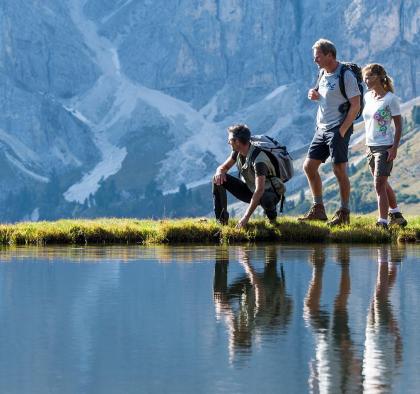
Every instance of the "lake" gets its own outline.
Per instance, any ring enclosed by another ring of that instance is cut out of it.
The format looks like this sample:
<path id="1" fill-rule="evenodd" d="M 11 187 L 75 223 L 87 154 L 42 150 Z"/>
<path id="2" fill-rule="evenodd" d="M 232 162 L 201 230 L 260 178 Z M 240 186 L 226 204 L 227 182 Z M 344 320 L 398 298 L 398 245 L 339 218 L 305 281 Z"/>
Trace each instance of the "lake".
<path id="1" fill-rule="evenodd" d="M 56 247 L 0 248 L 0 393 L 234 393 L 378 392 L 416 393 L 420 386 L 420 245 L 350 246 L 346 245 L 261 245 L 257 246 Z"/>

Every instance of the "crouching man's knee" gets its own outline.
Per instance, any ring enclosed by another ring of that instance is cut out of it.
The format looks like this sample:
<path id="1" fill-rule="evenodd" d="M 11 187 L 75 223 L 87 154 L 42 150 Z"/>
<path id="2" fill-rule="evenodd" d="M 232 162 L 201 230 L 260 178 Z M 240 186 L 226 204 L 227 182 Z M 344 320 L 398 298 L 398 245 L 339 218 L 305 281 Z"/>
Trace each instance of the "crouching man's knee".
<path id="1" fill-rule="evenodd" d="M 223 192 L 221 193 L 226 192 L 226 188 L 225 188 L 224 184 L 219 184 L 219 185 L 215 183 L 212 183 L 212 190 L 213 194 Z"/>

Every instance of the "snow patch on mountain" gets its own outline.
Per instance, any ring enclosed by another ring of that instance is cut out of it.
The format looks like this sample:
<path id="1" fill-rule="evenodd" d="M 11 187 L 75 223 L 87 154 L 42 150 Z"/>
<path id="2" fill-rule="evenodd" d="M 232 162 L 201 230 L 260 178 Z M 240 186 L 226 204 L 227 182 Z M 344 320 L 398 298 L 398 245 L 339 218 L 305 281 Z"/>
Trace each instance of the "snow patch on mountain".
<path id="1" fill-rule="evenodd" d="M 47 183 L 49 182 L 49 178 L 39 175 L 27 168 L 25 166 L 22 162 L 18 160 L 7 152 L 4 152 L 5 156 L 11 164 L 12 164 L 22 173 L 30 177 L 39 182 L 43 183 Z"/>
<path id="2" fill-rule="evenodd" d="M 83 100 L 75 100 L 67 107 L 70 112 L 74 113 L 77 118 L 90 126 L 94 134 L 94 141 L 102 156 L 102 160 L 77 183 L 71 186 L 63 195 L 67 201 L 75 201 L 82 203 L 99 189 L 101 181 L 118 172 L 127 153 L 126 149 L 117 147 L 110 143 L 104 130 L 115 122 L 119 117 L 130 113 L 132 100 L 129 91 L 121 95 L 121 88 L 125 87 L 120 85 L 119 94 L 111 96 L 113 100 L 111 109 L 106 117 L 90 119 L 89 114 L 83 112 L 90 109 L 89 113 L 95 113 L 94 108 L 85 106 Z M 89 103 L 93 106 L 99 105 L 105 100 L 109 100 L 107 93 L 111 93 L 115 87 L 114 78 L 120 77 L 120 68 L 117 51 L 107 39 L 99 36 L 96 30 L 96 25 L 85 17 L 83 13 L 83 7 L 87 1 L 73 1 L 69 10 L 73 21 L 83 35 L 86 44 L 95 55 L 96 61 L 103 73 L 86 97 L 94 97 L 99 100 Z"/>
<path id="3" fill-rule="evenodd" d="M 92 171 L 84 175 L 80 182 L 73 185 L 64 193 L 64 196 L 67 201 L 76 201 L 82 204 L 91 194 L 94 195 L 100 186 L 100 182 L 112 175 L 116 173 L 121 169 L 122 163 L 127 153 L 125 148 L 121 149 L 116 147 L 108 142 L 107 138 L 99 133 L 95 133 L 95 141 L 97 146 L 102 153 L 104 159 L 99 162 Z"/>
<path id="4" fill-rule="evenodd" d="M 195 180 L 203 175 L 207 165 L 201 160 L 207 151 L 219 159 L 222 158 L 220 146 L 224 141 L 224 135 L 218 126 L 204 117 L 202 113 L 198 112 L 187 103 L 156 90 L 145 87 L 128 79 L 121 72 L 117 49 L 111 41 L 98 35 L 95 23 L 87 19 L 83 12 L 84 1 L 73 1 L 71 9 L 71 14 L 73 21 L 83 35 L 86 44 L 95 55 L 98 65 L 103 73 L 92 88 L 81 97 L 74 99 L 66 108 L 82 121 L 90 126 L 95 136 L 95 142 L 102 155 L 102 159 L 93 170 L 83 176 L 79 182 L 69 188 L 64 194 L 66 200 L 82 202 L 97 191 L 100 186 L 100 181 L 106 179 L 120 170 L 127 153 L 126 149 L 115 146 L 111 143 L 112 137 L 112 128 L 117 122 L 131 117 L 139 99 L 157 109 L 162 116 L 170 120 L 173 126 L 171 129 L 178 144 L 163 160 L 158 177 L 164 188 L 176 185 L 191 177 Z M 177 172 L 173 171 L 174 162 L 177 162 Z M 183 161 L 178 161 L 181 156 Z"/>
<path id="5" fill-rule="evenodd" d="M 38 165 L 41 163 L 41 159 L 38 154 L 29 148 L 19 140 L 8 133 L 1 129 L 0 130 L 0 141 L 9 146 L 18 158 L 24 163 L 31 165 Z"/>

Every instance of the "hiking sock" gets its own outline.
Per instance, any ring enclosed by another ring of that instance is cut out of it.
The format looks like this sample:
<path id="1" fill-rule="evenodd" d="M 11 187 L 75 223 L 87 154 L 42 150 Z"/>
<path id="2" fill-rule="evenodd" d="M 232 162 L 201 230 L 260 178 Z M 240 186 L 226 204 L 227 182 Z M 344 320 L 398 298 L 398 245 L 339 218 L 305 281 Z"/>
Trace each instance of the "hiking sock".
<path id="1" fill-rule="evenodd" d="M 349 201 L 347 200 L 348 201 L 341 200 L 341 209 L 349 210 Z"/>
<path id="2" fill-rule="evenodd" d="M 393 214 L 396 213 L 400 213 L 400 210 L 398 206 L 394 208 L 389 208 L 389 213 Z"/>
<path id="3" fill-rule="evenodd" d="M 313 196 L 313 202 L 314 206 L 315 204 L 319 204 L 323 205 L 323 199 L 322 195 L 320 196 Z"/>
<path id="4" fill-rule="evenodd" d="M 378 218 L 377 222 L 379 223 L 383 223 L 387 225 L 388 225 L 388 220 L 383 218 Z"/>

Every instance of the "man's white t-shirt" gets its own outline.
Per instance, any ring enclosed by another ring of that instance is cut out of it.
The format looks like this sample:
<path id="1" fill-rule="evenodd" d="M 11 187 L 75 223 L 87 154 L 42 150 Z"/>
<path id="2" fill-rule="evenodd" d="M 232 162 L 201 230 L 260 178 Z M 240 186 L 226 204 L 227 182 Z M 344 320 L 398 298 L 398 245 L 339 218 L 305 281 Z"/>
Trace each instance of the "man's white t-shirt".
<path id="1" fill-rule="evenodd" d="M 366 145 L 371 146 L 393 145 L 394 141 L 394 129 L 392 125 L 392 117 L 401 114 L 399 100 L 397 96 L 391 92 L 387 92 L 382 98 L 374 98 L 373 92 L 370 90 L 365 93 L 364 98 L 365 104 L 363 112 L 363 116 L 365 124 L 366 136 Z"/>

